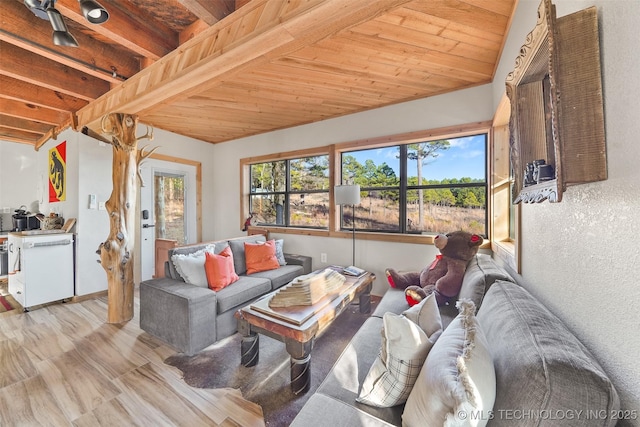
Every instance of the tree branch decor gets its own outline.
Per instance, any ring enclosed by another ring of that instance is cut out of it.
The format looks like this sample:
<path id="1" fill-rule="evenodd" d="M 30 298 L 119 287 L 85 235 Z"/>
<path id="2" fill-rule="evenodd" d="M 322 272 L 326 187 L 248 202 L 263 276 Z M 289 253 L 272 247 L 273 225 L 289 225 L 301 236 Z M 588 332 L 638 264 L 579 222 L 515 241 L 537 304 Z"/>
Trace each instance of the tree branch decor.
<path id="1" fill-rule="evenodd" d="M 134 266 L 135 222 L 137 191 L 136 177 L 140 176 L 138 170 L 139 166 L 155 149 L 148 151 L 136 149 L 138 141 L 144 138 L 153 139 L 153 131 L 148 129 L 146 134 L 136 138 L 138 116 L 119 113 L 112 113 L 103 117 L 101 124 L 103 133 L 112 137 L 110 143 L 113 148 L 112 176 L 113 188 L 111 195 L 105 205 L 110 221 L 110 232 L 106 241 L 100 244 L 97 252 L 100 256 L 99 262 L 106 271 L 108 280 L 108 323 L 124 323 L 133 317 Z"/>

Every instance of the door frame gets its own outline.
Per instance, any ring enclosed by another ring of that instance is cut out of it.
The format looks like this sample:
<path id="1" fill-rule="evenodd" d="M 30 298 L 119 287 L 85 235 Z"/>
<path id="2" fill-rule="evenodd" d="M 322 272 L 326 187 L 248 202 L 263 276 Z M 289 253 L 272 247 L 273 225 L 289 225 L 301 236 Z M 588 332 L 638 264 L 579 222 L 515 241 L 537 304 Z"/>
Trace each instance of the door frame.
<path id="1" fill-rule="evenodd" d="M 154 153 L 148 158 L 169 162 L 177 163 L 194 166 L 196 171 L 196 181 L 195 185 L 196 193 L 196 242 L 202 242 L 202 167 L 201 162 L 191 160 L 177 157 Z"/>
<path id="2" fill-rule="evenodd" d="M 202 166 L 201 162 L 183 158 L 155 153 L 148 158 L 162 161 L 183 164 L 195 167 L 195 180 L 196 214 L 196 242 L 202 242 Z M 134 265 L 134 283 L 140 284 L 142 274 L 141 251 L 142 251 L 141 238 L 142 233 L 138 231 L 135 238 L 136 242 Z M 136 224 L 141 227 L 140 209 L 136 209 Z M 138 191 L 138 206 L 140 206 L 140 191 Z M 139 227 L 137 230 L 141 230 Z"/>

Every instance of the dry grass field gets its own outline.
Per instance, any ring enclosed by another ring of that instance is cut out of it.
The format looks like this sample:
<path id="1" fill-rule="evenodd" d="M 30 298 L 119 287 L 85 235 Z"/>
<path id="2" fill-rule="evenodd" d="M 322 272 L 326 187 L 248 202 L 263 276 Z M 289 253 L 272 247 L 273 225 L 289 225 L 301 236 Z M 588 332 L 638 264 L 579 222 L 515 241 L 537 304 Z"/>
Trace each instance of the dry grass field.
<path id="1" fill-rule="evenodd" d="M 407 214 L 408 233 L 443 233 L 460 230 L 486 235 L 485 224 L 485 217 L 486 213 L 484 208 L 468 208 L 430 204 L 425 203 L 422 222 L 419 221 L 419 204 L 410 204 Z M 399 207 L 397 202 L 373 197 L 363 197 L 355 210 L 356 224 L 356 229 L 395 232 L 399 231 Z M 306 196 L 303 203 L 292 203 L 290 215 L 290 226 L 319 227 L 328 227 L 328 202 L 326 194 L 311 194 Z M 267 208 L 271 205 L 265 203 L 263 212 L 257 212 L 259 223 L 275 223 L 276 219 L 274 214 Z M 347 205 L 344 210 L 345 214 L 346 228 L 351 228 L 352 209 Z"/>

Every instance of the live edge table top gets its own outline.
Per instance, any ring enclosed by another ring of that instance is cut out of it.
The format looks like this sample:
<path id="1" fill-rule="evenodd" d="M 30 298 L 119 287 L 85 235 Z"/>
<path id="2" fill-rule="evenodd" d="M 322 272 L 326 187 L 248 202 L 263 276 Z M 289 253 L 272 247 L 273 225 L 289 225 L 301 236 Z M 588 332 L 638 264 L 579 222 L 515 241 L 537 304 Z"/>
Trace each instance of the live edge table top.
<path id="1" fill-rule="evenodd" d="M 235 315 L 238 319 L 246 322 L 255 327 L 272 335 L 276 335 L 286 339 L 291 339 L 301 343 L 305 343 L 311 340 L 332 323 L 356 297 L 365 294 L 369 294 L 372 284 L 376 277 L 373 273 L 368 272 L 358 278 L 347 276 L 343 288 L 334 299 L 328 301 L 322 300 L 307 309 L 313 311 L 302 323 L 298 324 L 294 321 L 283 320 L 287 315 L 287 309 L 272 309 L 273 313 L 268 313 L 259 307 L 266 307 L 269 300 L 277 290 L 266 295 L 261 299 L 238 310 Z M 301 308 L 298 306 L 291 309 Z"/>

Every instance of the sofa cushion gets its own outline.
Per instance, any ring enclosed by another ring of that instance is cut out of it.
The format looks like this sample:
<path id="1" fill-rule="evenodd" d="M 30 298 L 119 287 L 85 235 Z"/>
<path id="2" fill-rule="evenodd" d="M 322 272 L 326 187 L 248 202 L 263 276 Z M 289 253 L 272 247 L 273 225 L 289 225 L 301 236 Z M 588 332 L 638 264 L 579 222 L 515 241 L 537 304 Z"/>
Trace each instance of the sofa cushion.
<path id="1" fill-rule="evenodd" d="M 377 317 L 382 318 L 386 312 L 401 313 L 409 307 L 404 294 L 404 290 L 389 287 L 377 307 L 374 311 L 371 317 Z M 458 310 L 452 305 L 448 305 L 439 307 L 441 321 L 444 330 L 458 314 Z"/>
<path id="2" fill-rule="evenodd" d="M 271 284 L 268 279 L 244 276 L 240 276 L 239 280 L 217 292 L 217 307 L 218 313 L 222 313 L 228 310 L 247 303 L 264 294 L 270 292 L 271 288 Z"/>
<path id="3" fill-rule="evenodd" d="M 231 249 L 227 246 L 220 254 L 215 254 L 211 252 L 205 252 L 205 271 L 209 288 L 215 291 L 219 291 L 238 280 L 239 276 L 235 273 Z"/>
<path id="4" fill-rule="evenodd" d="M 370 317 L 364 323 L 351 340 L 340 356 L 327 376 L 323 381 L 316 392 L 325 395 L 342 402 L 383 421 L 395 425 L 401 425 L 402 405 L 389 408 L 375 407 L 356 402 L 360 388 L 381 347 L 381 335 L 382 319 L 377 317 Z"/>
<path id="5" fill-rule="evenodd" d="M 526 413 L 580 413 L 612 414 L 619 409 L 619 398 L 613 385 L 597 361 L 560 320 L 523 288 L 513 283 L 498 280 L 488 291 L 478 315 L 478 321 L 486 335 L 494 360 L 497 383 L 497 393 L 493 412 L 497 415 L 516 408 Z M 615 425 L 615 420 L 604 421 L 600 416 L 591 419 L 583 418 L 565 425 L 596 426 Z M 518 425 L 554 426 L 553 420 L 541 421 L 535 418 L 523 421 Z M 513 420 L 497 416 L 491 421 L 491 425 L 512 425 Z"/>
<path id="6" fill-rule="evenodd" d="M 386 312 L 391 312 L 396 314 L 400 314 L 409 307 L 404 294 L 404 291 L 400 289 L 388 287 L 383 297 L 371 316 L 382 318 Z"/>
<path id="7" fill-rule="evenodd" d="M 244 242 L 245 252 L 246 274 L 252 274 L 258 272 L 272 270 L 276 269 L 280 267 L 276 254 L 275 242 L 273 239 L 266 242 L 250 243 Z"/>
<path id="8" fill-rule="evenodd" d="M 238 275 L 242 275 L 246 273 L 246 262 L 244 246 L 245 241 L 249 243 L 263 242 L 267 241 L 265 235 L 252 235 L 250 236 L 242 237 L 228 240 L 228 243 L 232 250 L 234 258 L 234 264 L 235 270 Z"/>
<path id="9" fill-rule="evenodd" d="M 383 317 L 382 342 L 380 351 L 365 379 L 357 401 L 370 405 L 384 407 L 391 407 L 405 402 L 412 388 L 429 351 L 442 332 L 442 328 L 437 303 L 433 293 L 419 304 L 407 310 L 401 316 L 387 311 Z"/>
<path id="10" fill-rule="evenodd" d="M 467 266 L 460 291 L 458 296 L 458 300 L 469 299 L 474 302 L 477 311 L 480 307 L 485 294 L 491 285 L 497 280 L 501 280 L 515 282 L 509 274 L 496 264 L 489 254 L 478 254 L 470 260 Z"/>
<path id="11" fill-rule="evenodd" d="M 405 427 L 422 426 L 452 426 L 462 422 L 471 420 L 472 415 L 484 411 L 478 423 L 473 425 L 484 426 L 489 418 L 495 396 L 496 386 L 493 364 L 486 340 L 475 317 L 475 305 L 469 300 L 459 301 L 460 313 L 438 339 L 429 354 L 405 406 L 402 418 Z M 459 414 L 469 414 L 467 419 Z"/>
<path id="12" fill-rule="evenodd" d="M 299 265 L 290 264 L 288 265 L 282 266 L 277 269 L 260 272 L 249 275 L 248 277 L 264 278 L 271 281 L 271 289 L 275 290 L 289 283 L 297 277 L 304 274 L 304 268 Z"/>

